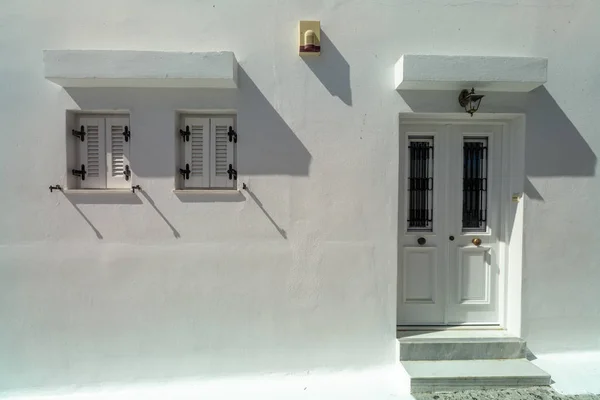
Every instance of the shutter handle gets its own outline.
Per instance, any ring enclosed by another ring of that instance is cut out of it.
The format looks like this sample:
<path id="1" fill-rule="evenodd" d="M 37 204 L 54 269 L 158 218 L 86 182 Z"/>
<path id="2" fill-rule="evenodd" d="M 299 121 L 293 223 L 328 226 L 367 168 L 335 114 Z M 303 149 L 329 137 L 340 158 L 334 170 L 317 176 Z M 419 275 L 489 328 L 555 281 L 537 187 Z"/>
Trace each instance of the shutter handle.
<path id="1" fill-rule="evenodd" d="M 125 180 L 128 182 L 131 176 L 131 171 L 129 165 L 126 165 L 124 171 Z"/>
<path id="2" fill-rule="evenodd" d="M 229 176 L 229 180 L 237 180 L 237 170 L 233 169 L 233 168 L 232 164 L 229 164 L 229 168 L 227 171 L 227 172 Z"/>
<path id="3" fill-rule="evenodd" d="M 232 126 L 229 126 L 228 134 L 229 138 L 229 142 L 232 142 L 237 143 L 237 133 L 233 130 Z"/>
<path id="4" fill-rule="evenodd" d="M 182 136 L 183 143 L 184 142 L 189 142 L 190 136 L 190 130 L 189 125 L 187 126 L 185 131 L 181 129 L 179 130 L 180 136 Z"/>
<path id="5" fill-rule="evenodd" d="M 85 129 L 85 128 L 82 124 L 80 132 L 74 129 L 72 129 L 72 135 L 73 135 L 79 138 L 83 143 L 86 134 Z"/>
<path id="6" fill-rule="evenodd" d="M 85 180 L 85 176 L 87 172 L 85 168 L 85 165 L 82 164 L 80 170 L 72 169 L 72 175 L 79 177 L 83 180 Z"/>
<path id="7" fill-rule="evenodd" d="M 131 135 L 131 133 L 126 125 L 124 128 L 123 135 L 125 139 L 125 142 L 128 142 Z"/>
<path id="8" fill-rule="evenodd" d="M 189 169 L 189 164 L 186 164 L 186 169 L 179 169 L 180 174 L 185 178 L 183 179 L 189 180 L 189 176 L 191 172 L 190 167 Z"/>
<path id="9" fill-rule="evenodd" d="M 420 237 L 417 239 L 417 243 L 422 246 L 422 245 L 426 244 L 426 239 L 424 237 Z"/>

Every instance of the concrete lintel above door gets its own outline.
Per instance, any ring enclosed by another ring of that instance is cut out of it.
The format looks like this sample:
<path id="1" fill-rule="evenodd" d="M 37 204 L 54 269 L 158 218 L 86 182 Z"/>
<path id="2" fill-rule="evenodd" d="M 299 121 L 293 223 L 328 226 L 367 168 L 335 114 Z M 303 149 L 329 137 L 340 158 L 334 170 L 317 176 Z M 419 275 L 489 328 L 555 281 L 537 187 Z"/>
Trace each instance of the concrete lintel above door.
<path id="1" fill-rule="evenodd" d="M 473 87 L 481 91 L 495 91 L 528 92 L 544 84 L 547 80 L 547 66 L 548 62 L 546 58 L 528 57 L 469 56 L 429 55 L 405 54 L 398 61 L 395 66 L 395 89 L 400 90 L 459 90 Z"/>

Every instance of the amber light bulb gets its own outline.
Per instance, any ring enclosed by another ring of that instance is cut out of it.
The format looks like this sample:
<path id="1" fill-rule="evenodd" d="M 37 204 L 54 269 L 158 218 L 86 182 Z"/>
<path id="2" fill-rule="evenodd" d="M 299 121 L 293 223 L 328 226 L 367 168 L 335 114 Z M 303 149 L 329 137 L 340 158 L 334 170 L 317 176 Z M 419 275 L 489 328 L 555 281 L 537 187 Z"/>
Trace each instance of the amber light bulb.
<path id="1" fill-rule="evenodd" d="M 315 51 L 315 46 L 316 36 L 313 30 L 307 30 L 304 35 L 304 51 L 311 51 L 309 52 Z"/>

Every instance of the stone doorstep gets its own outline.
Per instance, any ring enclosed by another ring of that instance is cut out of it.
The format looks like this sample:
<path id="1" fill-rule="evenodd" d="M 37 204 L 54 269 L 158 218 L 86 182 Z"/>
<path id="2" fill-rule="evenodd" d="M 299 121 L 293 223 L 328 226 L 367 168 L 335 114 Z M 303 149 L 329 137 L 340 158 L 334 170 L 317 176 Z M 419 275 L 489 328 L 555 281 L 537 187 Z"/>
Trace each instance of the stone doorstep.
<path id="1" fill-rule="evenodd" d="M 523 339 L 512 336 L 501 330 L 473 330 L 469 331 L 445 331 L 423 332 L 399 332 L 400 361 L 407 361 L 464 360 L 493 359 L 517 359 L 526 357 L 526 343 Z"/>
<path id="2" fill-rule="evenodd" d="M 513 359 L 509 360 L 463 360 L 441 361 L 402 361 L 401 363 L 410 377 L 412 393 L 489 388 L 507 388 L 541 386 L 549 386 L 551 382 L 550 375 L 525 359 Z"/>

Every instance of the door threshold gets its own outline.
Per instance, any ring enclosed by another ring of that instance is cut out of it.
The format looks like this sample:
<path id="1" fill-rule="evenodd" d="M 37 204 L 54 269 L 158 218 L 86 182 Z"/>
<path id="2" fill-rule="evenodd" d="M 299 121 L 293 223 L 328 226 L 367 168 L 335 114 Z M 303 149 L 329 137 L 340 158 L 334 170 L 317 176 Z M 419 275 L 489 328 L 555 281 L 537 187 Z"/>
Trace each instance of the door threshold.
<path id="1" fill-rule="evenodd" d="M 492 325 L 411 325 L 397 326 L 397 331 L 435 331 L 458 330 L 506 330 L 498 324 L 494 324 Z"/>

